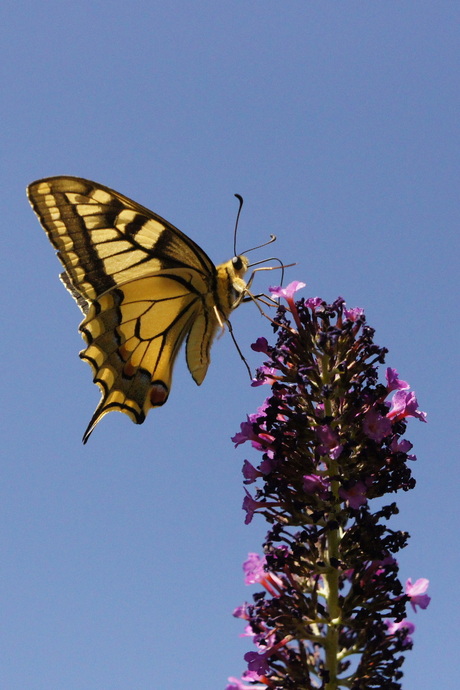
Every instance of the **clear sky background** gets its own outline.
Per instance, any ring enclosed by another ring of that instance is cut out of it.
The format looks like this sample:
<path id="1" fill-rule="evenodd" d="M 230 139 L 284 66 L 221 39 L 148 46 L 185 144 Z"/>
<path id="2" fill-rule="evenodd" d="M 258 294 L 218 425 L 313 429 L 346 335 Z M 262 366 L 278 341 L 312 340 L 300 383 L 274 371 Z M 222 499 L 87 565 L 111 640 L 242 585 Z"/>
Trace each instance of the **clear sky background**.
<path id="1" fill-rule="evenodd" d="M 243 526 L 241 466 L 245 457 L 256 459 L 247 445 L 235 450 L 229 438 L 264 399 L 266 389 L 252 389 L 228 333 L 214 345 L 212 366 L 201 389 L 192 380 L 180 355 L 169 402 L 138 427 L 120 413 L 106 416 L 84 448 L 80 439 L 99 398 L 88 365 L 78 360 L 80 312 L 58 280 L 60 265 L 27 202 L 24 187 L 36 178 L 59 174 L 83 176 L 114 188 L 161 214 L 196 240 L 217 263 L 231 257 L 237 192 L 246 198 L 238 238 L 240 252 L 277 234 L 277 244 L 257 254 L 298 262 L 286 278 L 308 283 L 304 296 L 344 297 L 349 306 L 363 306 L 378 343 L 390 349 L 387 361 L 414 389 L 430 423 L 410 422 L 407 437 L 414 442 L 416 489 L 399 497 L 400 514 L 392 526 L 412 533 L 410 545 L 400 557 L 402 579 L 429 577 L 432 602 L 427 611 L 413 614 L 415 646 L 405 665 L 404 689 L 458 688 L 459 467 L 458 463 L 458 293 L 460 4 L 456 1 L 396 0 L 339 1 L 287 0 L 99 1 L 4 0 L 0 9 L 2 269 L 2 459 L 0 467 L 0 689 L 5 690 L 220 690 L 244 669 L 243 654 L 251 648 L 230 612 L 253 592 L 243 584 L 241 564 L 249 551 L 258 551 L 266 528 L 261 519 Z M 241 305 L 231 322 L 252 367 L 262 360 L 248 345 L 271 330 L 252 304 Z M 258 277 L 257 291 L 279 282 L 278 273 Z"/>

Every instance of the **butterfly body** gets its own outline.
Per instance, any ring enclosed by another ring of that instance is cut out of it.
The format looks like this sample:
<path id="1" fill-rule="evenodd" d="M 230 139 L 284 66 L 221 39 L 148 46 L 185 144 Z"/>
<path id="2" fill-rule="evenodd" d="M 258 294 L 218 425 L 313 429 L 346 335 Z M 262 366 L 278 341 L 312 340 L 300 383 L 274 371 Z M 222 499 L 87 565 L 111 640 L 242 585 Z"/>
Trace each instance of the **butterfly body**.
<path id="1" fill-rule="evenodd" d="M 83 437 L 85 443 L 100 418 L 112 409 L 124 412 L 136 423 L 142 423 L 149 409 L 165 404 L 170 391 L 173 366 L 181 345 L 186 341 L 186 361 L 192 376 L 198 385 L 202 383 L 209 365 L 211 344 L 218 331 L 223 328 L 231 312 L 243 299 L 247 287 L 243 277 L 248 267 L 247 257 L 239 256 L 216 267 L 203 250 L 182 232 L 153 212 L 107 187 L 77 177 L 53 177 L 33 182 L 28 189 L 29 199 L 65 269 L 61 279 L 77 301 L 85 316 L 79 328 L 87 346 L 79 355 L 92 366 L 95 382 L 101 388 L 102 398 Z"/>

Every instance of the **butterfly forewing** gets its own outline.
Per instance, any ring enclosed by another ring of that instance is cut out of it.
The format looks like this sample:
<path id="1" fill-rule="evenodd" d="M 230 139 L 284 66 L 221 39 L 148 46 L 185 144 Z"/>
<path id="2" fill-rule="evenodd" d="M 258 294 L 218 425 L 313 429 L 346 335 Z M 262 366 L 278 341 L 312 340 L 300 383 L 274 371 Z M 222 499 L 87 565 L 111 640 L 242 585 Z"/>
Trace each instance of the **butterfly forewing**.
<path id="1" fill-rule="evenodd" d="M 164 404 L 169 396 L 174 362 L 181 344 L 187 338 L 186 357 L 189 370 L 198 385 L 204 380 L 209 363 L 210 346 L 217 330 L 225 324 L 231 311 L 240 301 L 245 288 L 243 278 L 248 263 L 244 256 L 239 258 L 238 270 L 232 261 L 216 267 L 202 249 L 182 232 L 153 212 L 107 187 L 76 177 L 54 177 L 33 182 L 28 189 L 29 199 L 65 269 L 62 280 L 86 315 L 79 329 L 88 346 L 79 354 L 93 368 L 94 380 L 102 390 L 102 398 L 85 433 L 84 442 L 101 417 L 110 410 L 123 411 L 136 423 L 142 423 L 149 409 Z"/>
<path id="2" fill-rule="evenodd" d="M 205 274 L 211 281 L 215 280 L 215 266 L 203 251 L 183 233 L 159 216 L 133 201 L 110 189 L 80 178 L 58 177 L 44 179 L 31 184 L 28 191 L 30 201 L 58 254 L 71 282 L 81 295 L 89 301 L 123 282 L 169 267 L 191 267 Z"/>

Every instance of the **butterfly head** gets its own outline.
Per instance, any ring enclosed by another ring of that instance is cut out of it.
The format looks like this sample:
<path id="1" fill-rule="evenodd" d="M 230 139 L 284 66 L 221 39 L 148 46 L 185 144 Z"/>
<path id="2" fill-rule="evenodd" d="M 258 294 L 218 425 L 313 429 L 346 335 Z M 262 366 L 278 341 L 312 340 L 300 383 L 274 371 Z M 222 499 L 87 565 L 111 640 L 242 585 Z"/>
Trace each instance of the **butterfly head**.
<path id="1" fill-rule="evenodd" d="M 234 256 L 230 263 L 231 263 L 232 268 L 235 278 L 242 279 L 248 269 L 249 261 L 246 256 L 242 255 Z"/>
<path id="2" fill-rule="evenodd" d="M 248 269 L 249 261 L 245 255 L 236 255 L 231 260 L 216 267 L 217 273 L 217 291 L 219 298 L 219 308 L 223 315 L 226 321 L 230 313 L 241 301 L 246 291 L 246 283 L 243 277 Z"/>

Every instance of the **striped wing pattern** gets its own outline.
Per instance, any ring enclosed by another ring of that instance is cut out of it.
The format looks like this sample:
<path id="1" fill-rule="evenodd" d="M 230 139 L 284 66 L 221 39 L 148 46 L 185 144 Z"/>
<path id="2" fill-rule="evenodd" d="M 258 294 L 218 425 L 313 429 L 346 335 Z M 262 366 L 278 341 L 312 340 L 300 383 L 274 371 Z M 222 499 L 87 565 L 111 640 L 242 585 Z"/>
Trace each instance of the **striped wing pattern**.
<path id="1" fill-rule="evenodd" d="M 113 190 L 81 178 L 65 177 L 55 177 L 33 182 L 28 189 L 29 199 L 60 259 L 65 269 L 67 283 L 71 284 L 88 303 L 111 288 L 126 282 L 155 272 L 164 268 L 190 267 L 195 269 L 211 281 L 210 289 L 215 289 L 216 267 L 199 246 L 179 230 L 156 214 Z"/>
<path id="2" fill-rule="evenodd" d="M 216 268 L 202 249 L 183 233 L 159 216 L 109 188 L 80 178 L 55 176 L 32 183 L 28 189 L 29 199 L 64 267 L 61 278 L 86 315 L 79 328 L 87 346 L 79 355 L 92 366 L 95 382 L 101 388 L 102 398 L 85 432 L 84 443 L 102 416 L 112 410 L 124 411 L 135 423 L 142 424 L 149 409 L 166 403 L 170 390 L 173 366 L 182 342 L 187 339 L 186 354 L 188 367 L 197 385 L 203 381 L 209 364 L 211 343 L 217 331 L 226 321 L 231 310 L 240 300 L 245 287 L 242 277 L 248 266 L 245 257 L 240 271 L 234 271 L 231 261 Z"/>

